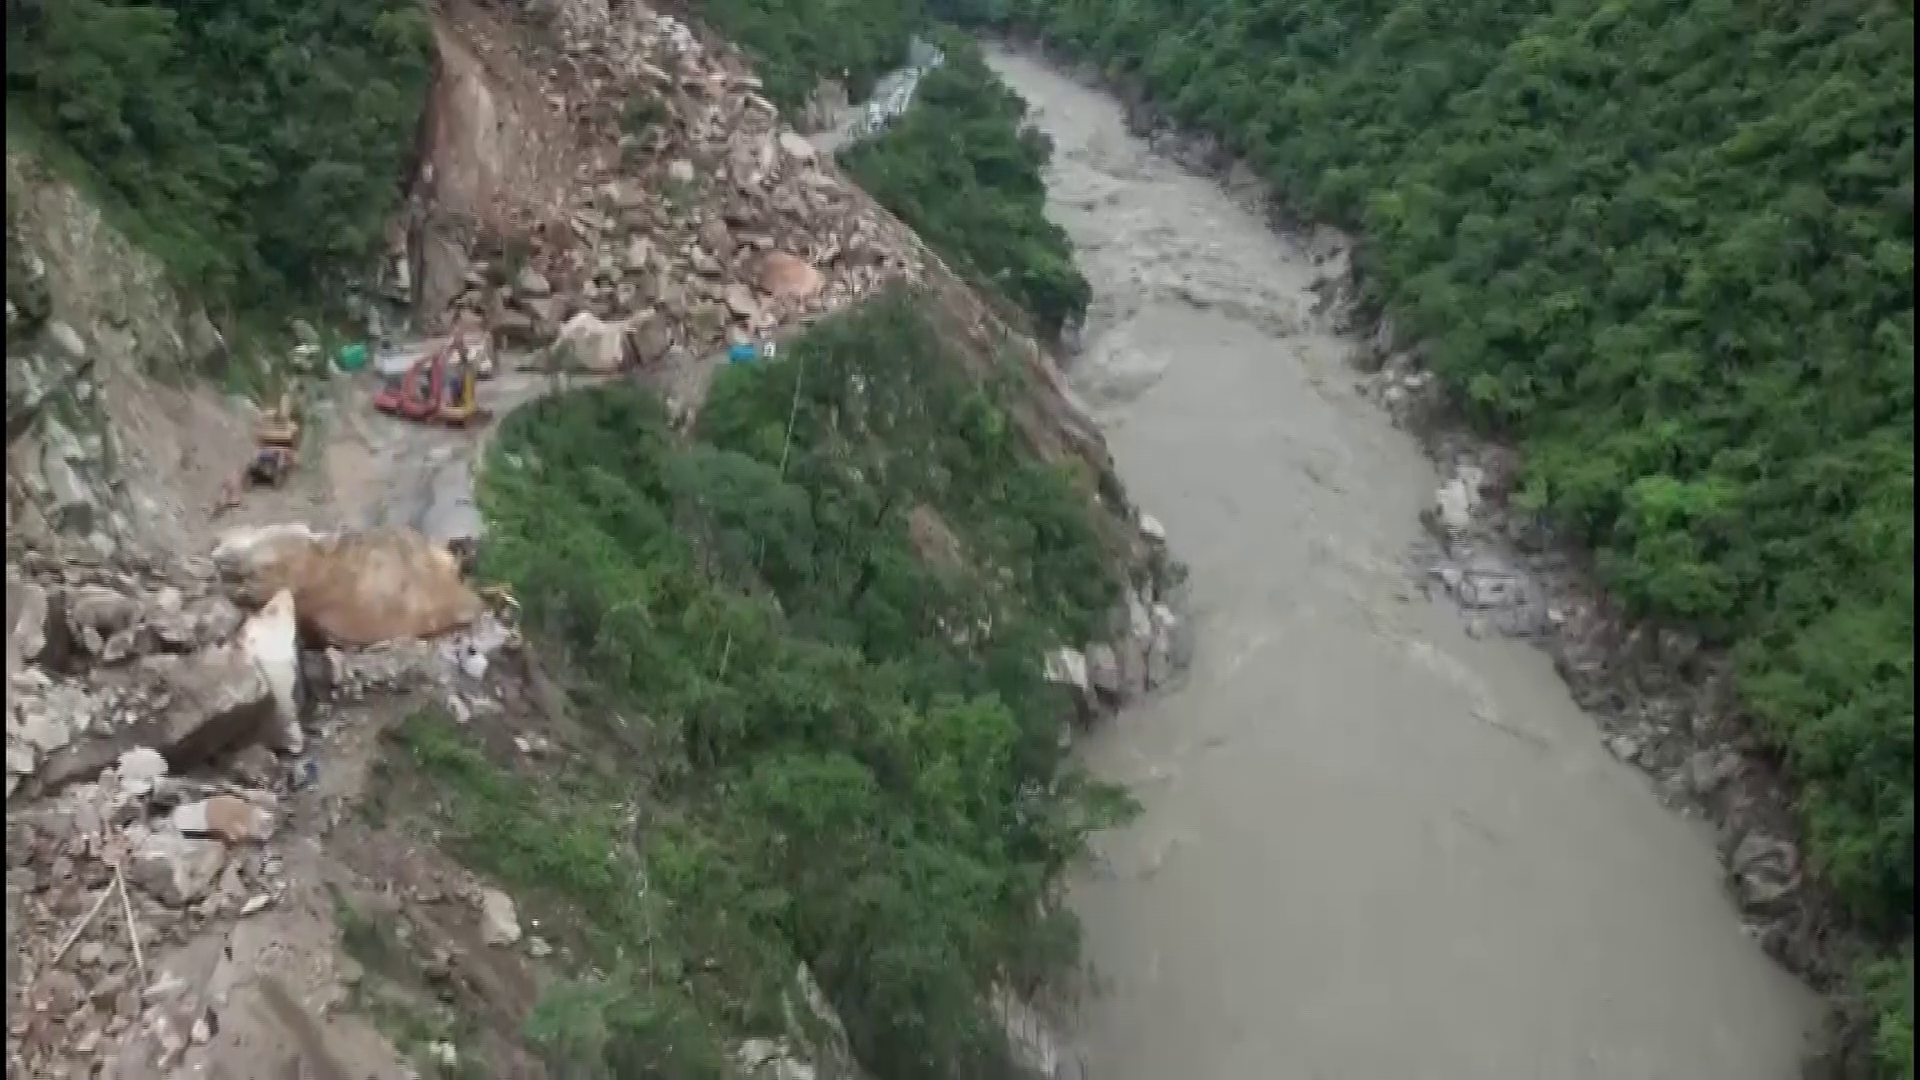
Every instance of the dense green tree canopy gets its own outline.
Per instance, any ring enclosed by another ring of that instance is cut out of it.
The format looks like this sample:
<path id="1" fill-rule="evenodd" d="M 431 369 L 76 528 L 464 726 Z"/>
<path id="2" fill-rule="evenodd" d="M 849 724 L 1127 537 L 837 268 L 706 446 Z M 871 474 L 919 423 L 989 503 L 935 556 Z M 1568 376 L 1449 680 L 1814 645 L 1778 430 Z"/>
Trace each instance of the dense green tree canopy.
<path id="1" fill-rule="evenodd" d="M 213 4 L 191 0 L 8 0 L 6 89 L 9 122 L 29 123 L 86 168 L 103 194 L 133 212 L 130 226 L 189 283 L 226 298 L 258 303 L 309 290 L 327 275 L 375 251 L 384 215 L 397 198 L 432 70 L 426 10 L 407 0 L 314 0 L 295 4 L 249 0 Z"/>
<path id="2" fill-rule="evenodd" d="M 1063 230 L 1046 218 L 1044 173 L 1051 149 L 1043 135 L 1025 124 L 1026 104 L 989 70 L 972 42 L 950 35 L 942 42 L 947 61 L 919 81 L 911 108 L 883 133 L 842 150 L 840 161 L 868 192 L 909 225 L 961 274 L 1005 296 L 1032 316 L 1043 336 L 1055 336 L 1066 322 L 1083 316 L 1091 293 L 1073 260 L 1071 245 Z"/>
<path id="3" fill-rule="evenodd" d="M 816 326 L 771 366 L 725 368 L 689 446 L 675 440 L 658 402 L 631 386 L 578 392 L 528 405 L 505 421 L 483 489 L 491 530 L 483 572 L 516 586 L 531 633 L 595 682 L 600 713 L 647 717 L 649 747 L 603 797 L 651 806 L 640 859 L 681 922 L 670 938 L 704 954 L 740 957 L 724 997 L 738 997 L 744 968 L 756 967 L 774 996 L 744 1015 L 778 1017 L 778 992 L 796 957 L 810 963 L 841 1012 L 862 1061 L 881 1079 L 1002 1075 L 1005 1039 L 983 1007 L 988 986 L 1074 940 L 1069 921 L 1037 911 L 1054 878 L 1119 801 L 1069 768 L 1057 743 L 1064 693 L 1041 678 L 1044 649 L 1093 634 L 1118 596 L 1081 491 L 1026 451 L 991 385 L 974 386 L 908 295 L 894 294 Z M 472 796 L 473 852 L 491 871 L 551 882 L 581 873 L 497 839 L 554 817 L 558 793 L 502 822 L 497 793 Z M 568 886 L 610 933 L 608 948 L 632 948 L 639 933 L 603 869 Z M 477 770 L 460 755 L 416 737 L 416 751 L 457 788 L 475 789 Z M 937 519 L 953 537 L 951 552 L 917 548 L 913 523 Z M 561 835 L 585 826 L 552 822 L 542 828 Z"/>

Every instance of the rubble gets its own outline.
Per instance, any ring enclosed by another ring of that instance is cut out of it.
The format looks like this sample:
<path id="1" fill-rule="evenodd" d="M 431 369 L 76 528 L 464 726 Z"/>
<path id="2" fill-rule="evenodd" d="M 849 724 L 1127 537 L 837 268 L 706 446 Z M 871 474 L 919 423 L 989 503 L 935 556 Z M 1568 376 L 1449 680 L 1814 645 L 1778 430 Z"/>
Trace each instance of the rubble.
<path id="1" fill-rule="evenodd" d="M 456 310 L 486 317 L 499 334 L 534 347 L 564 342 L 590 371 L 661 363 L 675 346 L 693 356 L 710 355 L 735 340 L 755 340 L 855 302 L 894 279 L 922 280 L 931 261 L 911 232 L 838 177 L 808 139 L 783 123 L 736 52 L 708 46 L 676 19 L 641 5 L 555 4 L 552 12 L 561 43 L 549 95 L 575 117 L 583 156 L 588 161 L 559 217 L 564 228 L 529 228 L 510 245 L 503 236 L 481 250 L 453 304 Z M 643 134 L 626 129 L 617 110 L 591 109 L 590 102 L 624 98 L 652 100 L 660 116 Z M 630 329 L 639 338 L 623 348 L 620 339 Z"/>
<path id="2" fill-rule="evenodd" d="M 177 1062 L 218 1034 L 199 989 L 155 967 L 156 958 L 201 939 L 213 921 L 251 917 L 273 907 L 288 889 L 283 860 L 270 847 L 284 830 L 282 798 L 301 778 L 279 758 L 306 749 L 301 716 L 376 690 L 452 683 L 466 658 L 487 658 L 518 639 L 488 615 L 446 641 L 404 639 L 371 646 L 302 651 L 296 590 L 314 585 L 286 566 L 284 554 L 318 544 L 335 554 L 369 550 L 292 525 L 225 546 L 218 563 L 238 579 L 222 585 L 212 561 L 140 561 L 130 549 L 114 564 L 80 565 L 30 549 L 8 564 L 9 630 L 7 909 L 14 953 L 8 967 L 9 989 L 29 1010 L 8 1031 L 9 1072 L 35 1076 L 81 1076 L 90 1060 Z M 496 934 L 518 940 L 510 901 L 487 907 Z M 228 588 L 251 605 L 278 572 L 289 576 L 251 616 L 223 593 Z M 481 687 L 465 691 L 477 704 L 495 708 Z M 336 605 L 331 617 L 350 627 L 352 611 Z M 393 569 L 374 558 L 373 572 Z"/>

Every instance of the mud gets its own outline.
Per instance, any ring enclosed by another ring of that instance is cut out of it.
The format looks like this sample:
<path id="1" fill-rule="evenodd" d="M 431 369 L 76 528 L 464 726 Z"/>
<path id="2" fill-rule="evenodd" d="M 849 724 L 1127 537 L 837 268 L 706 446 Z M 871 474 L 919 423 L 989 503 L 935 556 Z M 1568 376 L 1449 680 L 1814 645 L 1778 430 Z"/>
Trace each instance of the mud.
<path id="1" fill-rule="evenodd" d="M 1132 494 L 1164 523 L 1192 575 L 1200 651 L 1185 685 L 1096 734 L 1086 751 L 1095 769 L 1133 784 L 1147 811 L 1134 827 L 1102 838 L 1102 860 L 1073 890 L 1103 987 L 1084 1008 L 1080 1033 L 1090 1076 L 1103 1080 L 1266 1077 L 1763 1080 L 1793 1077 L 1821 1015 L 1815 997 L 1765 956 L 1724 894 L 1710 829 L 1669 811 L 1571 698 L 1547 657 L 1504 633 L 1488 633 L 1407 574 L 1440 477 L 1412 440 L 1355 389 L 1351 357 L 1365 345 L 1339 333 L 1315 292 L 1342 269 L 1322 248 L 1276 235 L 1217 184 L 1158 156 L 1127 131 L 1119 105 L 1029 57 L 995 50 L 992 64 L 1037 110 L 1036 122 L 1056 141 L 1051 213 L 1071 233 L 1095 293 L 1074 382 L 1099 413 Z"/>

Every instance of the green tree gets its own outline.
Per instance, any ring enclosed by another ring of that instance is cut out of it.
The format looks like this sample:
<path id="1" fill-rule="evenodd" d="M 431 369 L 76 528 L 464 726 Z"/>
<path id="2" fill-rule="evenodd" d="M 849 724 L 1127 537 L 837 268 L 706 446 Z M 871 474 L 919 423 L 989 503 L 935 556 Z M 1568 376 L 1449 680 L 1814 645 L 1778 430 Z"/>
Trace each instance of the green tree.
<path id="1" fill-rule="evenodd" d="M 1052 149 L 1043 136 L 1025 123 L 1026 104 L 990 72 L 973 43 L 950 33 L 941 40 L 946 62 L 919 80 L 911 107 L 886 132 L 843 149 L 839 161 L 871 195 L 902 219 L 961 274 L 1011 300 L 1034 318 L 1042 334 L 1052 336 L 1085 313 L 1091 291 L 1074 262 L 1070 243 L 1063 230 L 1046 218 L 1043 174 Z"/>

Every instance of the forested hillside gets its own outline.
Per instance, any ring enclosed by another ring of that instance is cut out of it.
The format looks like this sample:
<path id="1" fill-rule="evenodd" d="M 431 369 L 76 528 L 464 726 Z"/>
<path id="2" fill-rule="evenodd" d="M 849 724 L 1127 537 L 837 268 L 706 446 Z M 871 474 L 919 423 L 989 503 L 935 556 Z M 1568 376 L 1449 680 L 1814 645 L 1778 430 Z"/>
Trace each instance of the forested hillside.
<path id="1" fill-rule="evenodd" d="M 1743 699 L 1781 748 L 1798 783 L 1817 862 L 1858 916 L 1894 940 L 1910 940 L 1914 897 L 1913 696 L 1913 7 L 1870 0 L 1823 5 L 1516 2 L 1180 0 L 987 0 L 942 5 L 948 17 L 1022 26 L 1145 86 L 1181 122 L 1211 131 L 1264 172 L 1295 208 L 1362 231 L 1366 292 L 1394 315 L 1480 422 L 1523 445 L 1527 464 L 1522 498 L 1578 532 L 1618 596 L 1640 612 L 1690 623 L 1737 650 Z M 1889 1001 L 1888 1054 L 1910 1042 L 1911 967 L 1874 972 Z"/>
<path id="2" fill-rule="evenodd" d="M 1026 104 L 988 69 L 975 45 L 955 34 L 941 41 L 946 61 L 919 81 L 911 108 L 885 132 L 842 149 L 839 161 L 868 192 L 911 227 L 961 274 L 1013 301 L 1032 316 L 1044 337 L 1056 336 L 1064 324 L 1083 315 L 1090 298 L 1087 282 L 1074 263 L 1066 232 L 1046 218 L 1044 173 L 1051 150 L 1044 136 L 1025 124 Z"/>
<path id="3" fill-rule="evenodd" d="M 538 640 L 593 681 L 592 713 L 622 765 L 576 780 L 577 791 L 517 793 L 430 723 L 410 733 L 414 759 L 456 794 L 454 832 L 478 866 L 518 886 L 552 886 L 593 917 L 601 955 L 650 958 L 621 977 L 654 1018 L 596 1051 L 613 1075 L 720 1076 L 715 1031 L 780 1029 L 783 986 L 805 958 L 838 1008 L 861 1062 L 880 1080 L 1008 1075 L 1006 1038 L 984 1007 L 988 986 L 1072 964 L 1077 939 L 1070 916 L 1040 904 L 1089 831 L 1125 807 L 1115 792 L 1086 781 L 1064 760 L 1056 724 L 1071 704 L 1034 660 L 1047 648 L 1096 633 L 1118 593 L 1083 496 L 1065 474 L 1030 457 L 995 385 L 975 386 L 909 295 L 897 293 L 812 328 L 774 366 L 725 369 L 689 446 L 671 432 L 658 399 L 629 386 L 550 397 L 507 418 L 483 494 L 495 530 L 484 554 L 486 576 L 512 583 Z M 683 1056 L 637 1074 L 617 1066 L 670 1044 Z M 602 854 L 627 832 L 641 838 L 635 860 L 609 865 Z M 607 820 L 608 805 L 642 806 L 637 822 Z M 651 880 L 649 897 L 632 896 L 633 880 Z"/>
<path id="4" fill-rule="evenodd" d="M 7 0 L 6 96 L 9 140 L 25 139 L 78 175 L 131 235 L 164 259 L 182 280 L 209 297 L 250 307 L 308 294 L 330 274 L 374 252 L 384 215 L 396 201 L 432 71 L 426 9 L 408 0 L 317 0 L 295 4 L 256 0 L 211 4 L 174 0 Z"/>

